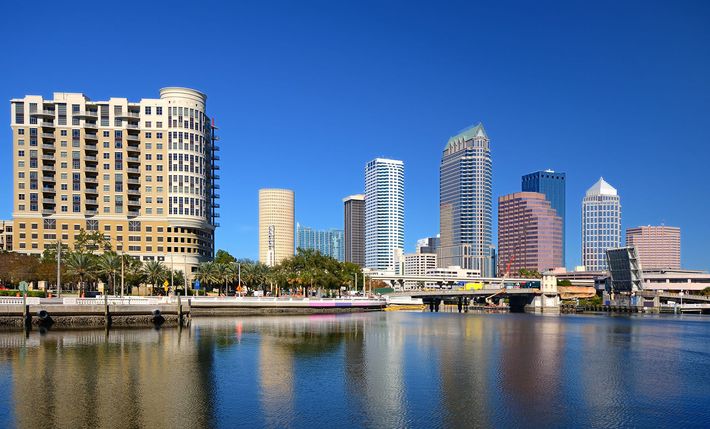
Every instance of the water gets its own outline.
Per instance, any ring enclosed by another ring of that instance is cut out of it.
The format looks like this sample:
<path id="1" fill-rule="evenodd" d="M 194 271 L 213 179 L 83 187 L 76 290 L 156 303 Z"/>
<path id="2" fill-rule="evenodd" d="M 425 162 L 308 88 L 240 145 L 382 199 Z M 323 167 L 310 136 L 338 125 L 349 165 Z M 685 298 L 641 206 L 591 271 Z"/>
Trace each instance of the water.
<path id="1" fill-rule="evenodd" d="M 706 427 L 710 419 L 710 319 L 699 317 L 540 316 L 521 314 L 370 313 L 338 316 L 250 317 L 235 319 L 195 319 L 190 329 L 135 330 L 50 332 L 42 336 L 34 331 L 27 340 L 21 333 L 0 333 L 0 427 L 131 428 L 205 427 L 386 428 L 411 427 L 439 428 L 450 427 Z"/>

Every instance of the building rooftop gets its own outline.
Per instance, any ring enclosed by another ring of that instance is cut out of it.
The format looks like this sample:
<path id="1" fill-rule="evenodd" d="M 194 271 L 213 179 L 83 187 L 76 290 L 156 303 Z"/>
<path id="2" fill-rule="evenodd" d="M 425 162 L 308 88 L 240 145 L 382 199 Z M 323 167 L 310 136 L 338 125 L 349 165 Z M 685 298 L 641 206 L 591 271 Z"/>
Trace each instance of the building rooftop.
<path id="1" fill-rule="evenodd" d="M 617 195 L 617 190 L 613 187 L 601 177 L 592 187 L 591 187 L 586 191 L 586 196 L 603 195 Z"/>
<path id="2" fill-rule="evenodd" d="M 468 127 L 460 132 L 456 135 L 449 138 L 446 148 L 447 150 L 450 145 L 458 141 L 465 141 L 470 140 L 476 137 L 482 137 L 488 139 L 488 137 L 484 129 L 483 125 L 479 122 L 477 125 Z"/>

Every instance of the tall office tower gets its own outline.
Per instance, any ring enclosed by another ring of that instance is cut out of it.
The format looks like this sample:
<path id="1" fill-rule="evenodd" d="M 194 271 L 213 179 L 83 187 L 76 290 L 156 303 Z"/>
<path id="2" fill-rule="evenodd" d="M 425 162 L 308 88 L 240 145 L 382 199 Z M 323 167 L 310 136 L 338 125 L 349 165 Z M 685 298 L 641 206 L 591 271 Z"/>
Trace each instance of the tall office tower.
<path id="1" fill-rule="evenodd" d="M 394 250 L 404 248 L 404 168 L 403 161 L 377 158 L 366 164 L 365 173 L 365 228 L 366 232 L 365 249 L 365 266 L 372 269 L 394 271 L 395 267 Z"/>
<path id="2" fill-rule="evenodd" d="M 681 237 L 680 228 L 662 225 L 658 226 L 649 226 L 651 225 L 632 228 L 627 228 L 626 233 L 626 246 L 632 246 L 636 248 L 642 269 L 681 269 Z"/>
<path id="3" fill-rule="evenodd" d="M 607 271 L 606 249 L 620 247 L 621 241 L 621 208 L 620 199 L 615 188 L 601 178 L 592 187 L 588 189 L 582 203 L 582 262 L 588 271 Z"/>
<path id="4" fill-rule="evenodd" d="M 492 165 L 488 135 L 480 123 L 450 138 L 443 152 L 440 168 L 440 232 L 441 238 L 437 261 L 439 267 L 459 266 L 465 269 L 479 270 L 484 277 L 494 275 L 492 248 Z"/>
<path id="5" fill-rule="evenodd" d="M 511 274 L 515 275 L 520 269 L 535 270 L 541 273 L 550 269 L 562 267 L 562 220 L 544 194 L 533 192 L 520 192 L 499 197 L 498 204 L 498 271 L 504 273 L 509 264 Z"/>
<path id="6" fill-rule="evenodd" d="M 294 191 L 285 189 L 260 189 L 259 194 L 259 261 L 270 266 L 274 266 L 280 263 L 285 259 L 294 255 Z"/>
<path id="7" fill-rule="evenodd" d="M 419 239 L 416 244 L 416 253 L 431 253 L 436 254 L 438 249 L 440 245 L 440 236 L 430 237 Z"/>
<path id="8" fill-rule="evenodd" d="M 365 196 L 361 194 L 356 194 L 343 198 L 344 208 L 344 255 L 345 261 L 354 263 L 362 267 L 365 265 Z"/>
<path id="9" fill-rule="evenodd" d="M 30 95 L 11 101 L 14 167 L 14 250 L 24 253 L 41 254 L 44 249 L 54 247 L 59 239 L 71 247 L 79 231 L 100 232 L 109 239 L 114 249 L 144 260 L 161 260 L 190 274 L 199 262 L 212 258 L 214 251 L 214 231 L 216 227 L 217 151 L 215 129 L 205 111 L 206 96 L 193 89 L 171 87 L 160 89 L 160 98 L 130 102 L 125 98 L 111 98 L 106 101 L 93 101 L 79 93 L 54 93 L 52 100 Z"/>
<path id="10" fill-rule="evenodd" d="M 297 249 L 312 250 L 317 250 L 322 254 L 336 259 L 340 261 L 344 261 L 344 234 L 343 230 L 332 229 L 330 230 L 316 230 L 297 223 L 296 246 Z"/>
<path id="11" fill-rule="evenodd" d="M 522 177 L 522 192 L 536 192 L 544 194 L 547 200 L 551 203 L 551 207 L 556 210 L 557 214 L 562 220 L 562 267 L 566 264 L 565 238 L 566 234 L 566 194 L 565 190 L 566 186 L 566 174 L 549 170 L 541 171 L 528 174 Z"/>

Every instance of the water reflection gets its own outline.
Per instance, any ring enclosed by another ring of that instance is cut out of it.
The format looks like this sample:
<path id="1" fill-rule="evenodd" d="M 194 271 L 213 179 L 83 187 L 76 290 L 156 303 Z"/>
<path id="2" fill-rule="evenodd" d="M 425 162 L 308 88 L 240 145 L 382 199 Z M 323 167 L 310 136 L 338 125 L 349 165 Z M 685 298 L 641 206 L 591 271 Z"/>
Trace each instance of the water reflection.
<path id="1" fill-rule="evenodd" d="M 699 425 L 710 418 L 710 402 L 706 397 L 710 377 L 705 369 L 710 355 L 708 322 L 703 319 L 617 318 L 612 317 L 403 313 L 380 313 L 331 316 L 251 317 L 236 319 L 195 319 L 190 329 L 103 331 L 51 332 L 26 338 L 20 333 L 0 333 L 0 392 L 10 399 L 0 403 L 0 426 L 35 427 L 306 427 L 531 427 L 590 426 Z"/>

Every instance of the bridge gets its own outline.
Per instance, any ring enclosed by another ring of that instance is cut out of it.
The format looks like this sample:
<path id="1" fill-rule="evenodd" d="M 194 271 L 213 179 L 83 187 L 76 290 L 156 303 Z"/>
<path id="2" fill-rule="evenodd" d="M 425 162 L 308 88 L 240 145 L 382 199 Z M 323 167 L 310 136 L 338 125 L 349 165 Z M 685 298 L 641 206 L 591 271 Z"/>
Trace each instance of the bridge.
<path id="1" fill-rule="evenodd" d="M 459 313 L 468 310 L 470 302 L 475 299 L 485 297 L 486 301 L 493 300 L 497 301 L 507 298 L 511 312 L 521 312 L 525 311 L 538 312 L 559 312 L 560 297 L 556 287 L 546 290 L 539 288 L 501 287 L 495 288 L 469 289 L 462 288 L 448 289 L 432 289 L 397 291 L 386 295 L 391 298 L 404 297 L 421 298 L 425 304 L 429 306 L 429 310 L 433 312 L 438 311 L 441 303 L 447 301 L 454 301 L 457 305 Z"/>

